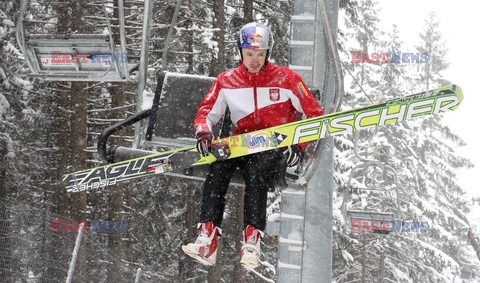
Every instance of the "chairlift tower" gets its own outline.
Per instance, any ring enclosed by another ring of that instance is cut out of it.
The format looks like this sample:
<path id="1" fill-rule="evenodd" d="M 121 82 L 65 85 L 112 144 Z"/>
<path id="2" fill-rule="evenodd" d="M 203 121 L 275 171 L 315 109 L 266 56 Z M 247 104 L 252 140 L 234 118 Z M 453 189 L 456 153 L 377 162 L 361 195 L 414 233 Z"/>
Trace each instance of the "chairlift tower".
<path id="1" fill-rule="evenodd" d="M 333 138 L 327 138 L 319 141 L 314 147 L 309 145 L 310 156 L 303 165 L 298 179 L 307 183 L 295 182 L 289 182 L 288 188 L 282 192 L 281 210 L 278 227 L 270 230 L 279 232 L 279 247 L 277 267 L 277 282 L 331 282 L 332 272 L 332 204 L 333 180 Z M 326 114 L 336 111 L 339 107 L 343 90 L 343 80 L 336 45 L 336 38 L 339 4 L 338 0 L 295 0 L 293 6 L 291 29 L 290 54 L 289 67 L 300 74 L 309 88 L 319 90 L 320 94 L 319 100 Z M 275 227 L 275 223 L 270 223 L 269 227 Z"/>

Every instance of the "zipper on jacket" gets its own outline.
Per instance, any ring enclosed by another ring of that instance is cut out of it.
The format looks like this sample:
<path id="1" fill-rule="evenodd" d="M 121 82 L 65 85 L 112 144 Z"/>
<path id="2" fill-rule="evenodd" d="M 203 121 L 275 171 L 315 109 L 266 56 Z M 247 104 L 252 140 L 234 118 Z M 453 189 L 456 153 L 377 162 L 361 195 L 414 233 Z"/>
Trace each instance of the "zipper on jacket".
<path id="1" fill-rule="evenodd" d="M 257 90 L 257 74 L 254 74 L 253 77 L 253 84 L 254 102 L 254 121 L 255 125 L 258 125 L 260 122 L 259 111 L 258 107 Z"/>

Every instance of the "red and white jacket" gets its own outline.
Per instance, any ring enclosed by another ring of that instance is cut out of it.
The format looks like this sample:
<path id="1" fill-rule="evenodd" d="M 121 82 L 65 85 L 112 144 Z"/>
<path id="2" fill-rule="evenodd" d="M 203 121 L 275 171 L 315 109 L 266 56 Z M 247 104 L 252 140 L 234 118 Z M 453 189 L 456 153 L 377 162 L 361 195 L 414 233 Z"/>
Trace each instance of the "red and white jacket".
<path id="1" fill-rule="evenodd" d="M 214 125 L 219 122 L 228 106 L 231 113 L 231 119 L 235 127 L 232 134 L 236 135 L 296 121 L 296 112 L 302 113 L 304 117 L 309 118 L 324 115 L 323 110 L 298 74 L 286 67 L 279 66 L 268 62 L 264 69 L 257 73 L 249 73 L 242 62 L 239 67 L 226 71 L 219 75 L 199 106 L 197 114 L 194 120 L 194 126 L 196 134 L 202 131 L 211 131 Z"/>

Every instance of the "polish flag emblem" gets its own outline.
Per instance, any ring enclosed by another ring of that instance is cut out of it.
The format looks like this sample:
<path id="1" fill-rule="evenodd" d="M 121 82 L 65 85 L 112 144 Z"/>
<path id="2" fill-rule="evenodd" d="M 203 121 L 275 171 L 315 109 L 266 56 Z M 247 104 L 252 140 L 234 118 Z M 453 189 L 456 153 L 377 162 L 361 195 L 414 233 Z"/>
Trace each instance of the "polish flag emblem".
<path id="1" fill-rule="evenodd" d="M 280 90 L 278 89 L 270 89 L 269 92 L 270 96 L 270 100 L 274 102 L 276 102 L 280 100 Z"/>

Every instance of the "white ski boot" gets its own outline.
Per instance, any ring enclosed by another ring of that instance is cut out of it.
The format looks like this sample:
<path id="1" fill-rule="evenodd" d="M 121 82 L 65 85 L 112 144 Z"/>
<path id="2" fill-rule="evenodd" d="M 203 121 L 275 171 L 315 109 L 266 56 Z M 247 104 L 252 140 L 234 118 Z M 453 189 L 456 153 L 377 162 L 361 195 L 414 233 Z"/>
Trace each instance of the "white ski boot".
<path id="1" fill-rule="evenodd" d="M 263 232 L 255 228 L 254 226 L 248 225 L 243 231 L 243 238 L 241 252 L 241 258 L 240 262 L 246 270 L 251 270 L 259 266 L 260 262 L 260 247 L 261 237 L 263 237 Z"/>
<path id="2" fill-rule="evenodd" d="M 211 222 L 208 222 L 200 224 L 199 229 L 200 234 L 196 239 L 195 243 L 191 243 L 187 245 L 182 245 L 182 250 L 188 255 L 204 265 L 211 266 L 215 265 L 218 245 L 218 240 L 221 234 L 221 229 L 217 227 Z"/>

